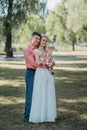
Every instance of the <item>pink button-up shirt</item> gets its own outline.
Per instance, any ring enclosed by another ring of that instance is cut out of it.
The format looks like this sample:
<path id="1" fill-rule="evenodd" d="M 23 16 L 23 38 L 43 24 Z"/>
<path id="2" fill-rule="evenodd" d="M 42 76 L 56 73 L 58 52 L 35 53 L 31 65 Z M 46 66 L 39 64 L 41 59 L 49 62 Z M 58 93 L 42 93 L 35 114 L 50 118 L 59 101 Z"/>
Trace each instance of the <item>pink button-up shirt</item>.
<path id="1" fill-rule="evenodd" d="M 26 63 L 26 68 L 36 69 L 37 65 L 35 61 L 35 56 L 34 51 L 35 47 L 31 44 L 27 46 L 26 46 L 24 50 L 24 55 Z"/>

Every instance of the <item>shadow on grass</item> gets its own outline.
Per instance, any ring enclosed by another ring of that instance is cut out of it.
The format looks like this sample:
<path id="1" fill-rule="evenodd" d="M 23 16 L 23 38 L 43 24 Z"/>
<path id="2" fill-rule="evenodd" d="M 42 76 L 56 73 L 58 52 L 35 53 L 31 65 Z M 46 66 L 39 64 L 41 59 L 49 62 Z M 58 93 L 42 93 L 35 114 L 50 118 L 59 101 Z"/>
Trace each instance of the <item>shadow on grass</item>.
<path id="1" fill-rule="evenodd" d="M 55 123 L 51 123 L 33 124 L 27 124 L 23 122 L 24 99 L 25 89 L 25 84 L 24 79 L 25 71 L 22 67 L 21 69 L 21 66 L 25 65 L 22 62 L 22 64 L 17 62 L 17 64 L 12 63 L 11 65 L 12 69 L 11 67 L 10 69 L 10 62 L 4 64 L 8 64 L 9 66 L 4 68 L 2 66 L 0 69 L 0 80 L 1 78 L 0 85 L 0 98 L 1 96 L 0 103 L 0 129 L 3 130 L 29 130 L 27 129 L 34 130 L 54 130 L 86 130 L 87 128 L 87 80 L 87 72 L 85 71 L 74 71 L 68 68 L 70 67 L 74 67 L 79 68 L 86 67 L 86 66 L 85 62 L 84 64 L 68 64 L 59 64 L 55 66 L 60 67 L 61 67 L 61 69 L 55 69 L 55 82 L 56 90 L 57 104 L 57 108 L 58 118 L 57 118 Z M 63 67 L 67 67 L 67 69 L 62 69 L 62 66 Z M 20 64 L 20 69 L 16 69 Z M 15 67 L 14 69 L 14 65 L 16 65 L 16 68 Z"/>
<path id="2" fill-rule="evenodd" d="M 76 61 L 71 61 L 67 60 L 67 62 L 66 60 L 64 64 L 58 63 L 57 62 L 56 67 L 68 67 L 81 68 L 86 68 L 87 70 L 87 61 L 84 60 L 83 62 L 81 61 L 80 60 L 78 64 L 78 60 Z M 58 62 L 59 62 L 59 61 L 58 60 Z M 68 70 L 69 70 L 69 69 L 68 68 Z"/>
<path id="3" fill-rule="evenodd" d="M 86 130 L 87 128 L 86 122 L 87 123 L 86 119 L 84 119 L 80 118 L 78 112 L 76 113 L 70 112 L 70 113 L 67 111 L 60 111 L 60 114 L 58 116 L 58 120 L 57 118 L 55 123 L 52 123 L 48 122 L 50 123 L 45 122 L 47 123 L 37 124 L 28 124 L 23 122 L 23 114 L 24 104 L 22 103 L 17 103 L 19 104 L 15 104 L 11 105 L 13 104 L 7 105 L 1 105 L 0 118 L 2 124 L 0 126 L 1 130 L 21 130 L 19 129 L 24 130 L 28 130 L 26 129 L 35 130 L 33 129 L 38 130 L 38 129 L 41 130 L 45 130 L 43 129 L 50 130 L 54 130 L 52 129 L 59 130 L 79 130 L 80 127 L 80 130 Z"/>
<path id="4" fill-rule="evenodd" d="M 2 68 L 1 66 L 0 71 L 0 79 L 4 79 L 2 80 L 8 79 L 6 80 L 10 79 L 8 80 L 12 80 L 16 79 L 17 80 L 24 79 L 25 74 L 25 70 L 21 68 L 21 69 L 14 68 L 10 68 L 10 65 L 8 69 L 8 67 Z"/>
<path id="5" fill-rule="evenodd" d="M 87 123 L 86 119 L 84 119 L 80 118 L 78 113 L 76 113 L 70 112 L 70 113 L 67 111 L 59 111 L 58 120 L 57 118 L 55 123 L 49 123 L 51 122 L 47 123 L 48 122 L 40 124 L 39 123 L 37 124 L 32 124 L 24 123 L 23 120 L 23 114 L 24 104 L 22 103 L 18 103 L 20 104 L 1 105 L 0 118 L 1 122 L 2 121 L 0 126 L 1 130 L 21 130 L 19 129 L 24 130 L 28 130 L 26 129 L 35 130 L 33 129 L 38 130 L 38 129 L 41 130 L 54 130 L 52 129 L 59 130 L 79 130 L 80 127 L 80 130 L 86 130 L 87 128 Z"/>
<path id="6" fill-rule="evenodd" d="M 55 81 L 56 89 L 58 112 L 58 117 L 59 119 L 64 121 L 65 126 L 67 126 L 68 127 L 64 129 L 70 130 L 69 129 L 75 130 L 73 129 L 80 130 L 78 129 L 82 130 L 80 129 L 86 130 L 87 128 L 86 124 L 87 122 L 87 110 L 86 112 L 87 106 L 87 72 L 86 70 L 82 71 L 82 70 L 80 71 L 76 70 L 76 68 L 86 68 L 86 64 L 85 63 L 81 64 L 80 63 L 76 64 L 74 63 L 68 64 L 64 63 L 62 64 L 57 64 L 56 66 L 60 68 L 56 69 L 55 70 Z M 75 68 L 75 72 L 73 69 L 72 69 L 69 67 Z M 72 127 L 68 129 L 69 124 Z M 83 124 L 86 127 L 82 127 Z M 61 68 L 64 67 L 66 68 Z"/>
<path id="7" fill-rule="evenodd" d="M 79 68 L 85 68 L 83 67 L 87 68 L 87 61 L 84 63 L 74 63 L 76 64 L 72 66 L 75 67 L 75 66 Z"/>
<path id="8" fill-rule="evenodd" d="M 18 97 L 16 98 L 20 97 L 23 97 L 23 93 L 24 89 L 23 85 L 19 87 L 18 85 L 18 87 L 14 85 L 13 86 L 11 85 L 4 85 L 6 86 L 2 85 L 4 86 L 0 86 L 0 96 L 2 96 L 7 97 L 5 96 L 13 98 L 11 97 Z M 20 90 L 21 90 L 21 91 L 20 92 Z"/>

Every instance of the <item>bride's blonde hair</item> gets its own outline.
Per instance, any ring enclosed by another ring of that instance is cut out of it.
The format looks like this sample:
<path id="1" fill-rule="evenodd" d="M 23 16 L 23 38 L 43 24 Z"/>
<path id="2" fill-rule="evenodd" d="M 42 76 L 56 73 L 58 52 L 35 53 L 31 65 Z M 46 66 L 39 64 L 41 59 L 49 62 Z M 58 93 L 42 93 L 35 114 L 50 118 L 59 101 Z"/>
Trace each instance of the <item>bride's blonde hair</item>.
<path id="1" fill-rule="evenodd" d="M 48 36 L 45 34 L 41 34 L 41 37 L 46 37 L 48 40 Z"/>
<path id="2" fill-rule="evenodd" d="M 42 34 L 41 36 L 43 39 L 43 37 L 47 38 L 48 41 L 48 36 L 46 34 Z M 46 50 L 47 46 L 46 47 L 45 45 L 44 50 Z"/>

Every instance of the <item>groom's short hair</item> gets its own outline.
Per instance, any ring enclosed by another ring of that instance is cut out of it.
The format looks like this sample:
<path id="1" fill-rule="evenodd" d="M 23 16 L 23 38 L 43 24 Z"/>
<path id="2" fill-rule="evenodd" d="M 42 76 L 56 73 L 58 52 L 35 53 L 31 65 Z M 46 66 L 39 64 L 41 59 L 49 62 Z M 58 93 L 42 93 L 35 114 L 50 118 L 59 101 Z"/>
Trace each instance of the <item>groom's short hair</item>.
<path id="1" fill-rule="evenodd" d="M 32 33 L 32 37 L 36 35 L 37 37 L 38 35 L 41 39 L 42 37 L 40 33 L 35 31 L 35 32 Z"/>

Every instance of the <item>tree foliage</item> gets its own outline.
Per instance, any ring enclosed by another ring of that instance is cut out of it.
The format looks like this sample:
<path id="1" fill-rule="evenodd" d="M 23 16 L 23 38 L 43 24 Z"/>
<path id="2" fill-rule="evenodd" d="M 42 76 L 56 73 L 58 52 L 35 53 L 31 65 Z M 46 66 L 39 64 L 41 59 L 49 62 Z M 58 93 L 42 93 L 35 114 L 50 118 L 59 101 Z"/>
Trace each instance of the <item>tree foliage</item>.
<path id="1" fill-rule="evenodd" d="M 50 12 L 51 13 L 47 16 L 46 21 L 46 29 L 49 36 L 52 35 L 52 36 L 56 35 L 57 36 L 57 40 L 61 40 L 59 41 L 64 40 L 64 33 L 66 29 L 66 23 L 65 25 L 66 21 L 66 15 L 67 13 L 65 8 L 63 4 L 58 4 L 55 9 L 54 11 Z"/>
<path id="2" fill-rule="evenodd" d="M 85 0 L 71 0 L 73 1 L 67 0 L 63 0 L 55 7 L 54 11 L 51 11 L 47 17 L 46 20 L 46 26 L 47 34 L 52 37 L 52 36 L 56 35 L 58 41 L 64 41 L 72 44 L 73 48 L 74 51 L 74 46 L 77 41 L 80 41 L 80 43 L 83 39 L 83 41 L 87 39 L 87 1 Z"/>
<path id="3" fill-rule="evenodd" d="M 87 25 L 87 2 L 86 2 L 83 0 L 78 1 L 80 0 L 73 0 L 71 1 L 67 0 L 67 2 L 65 4 L 68 14 L 67 17 L 67 28 L 71 30 L 76 33 L 77 33 L 82 30 L 85 25 Z"/>
<path id="4" fill-rule="evenodd" d="M 44 21 L 42 18 L 39 18 L 41 17 L 35 14 L 31 14 L 30 13 L 29 18 L 25 24 L 23 24 L 25 23 L 21 24 L 20 28 L 16 29 L 18 30 L 14 29 L 13 34 L 14 35 L 13 38 L 13 43 L 18 43 L 22 44 L 30 42 L 28 41 L 31 40 L 31 34 L 33 31 L 37 31 L 42 34 L 42 33 L 46 33 Z"/>
<path id="5" fill-rule="evenodd" d="M 15 28 L 18 29 L 18 28 L 21 24 L 25 22 L 26 23 L 28 19 L 30 14 L 32 13 L 36 14 L 40 14 L 38 13 L 44 8 L 42 4 L 43 2 L 42 3 L 38 0 L 19 0 L 21 1 L 17 0 L 0 0 L 0 20 L 4 21 L 3 22 L 4 32 L 6 39 L 5 45 L 6 55 L 7 57 L 11 57 L 13 56 L 12 47 L 12 34 L 13 28 L 17 27 Z"/>

